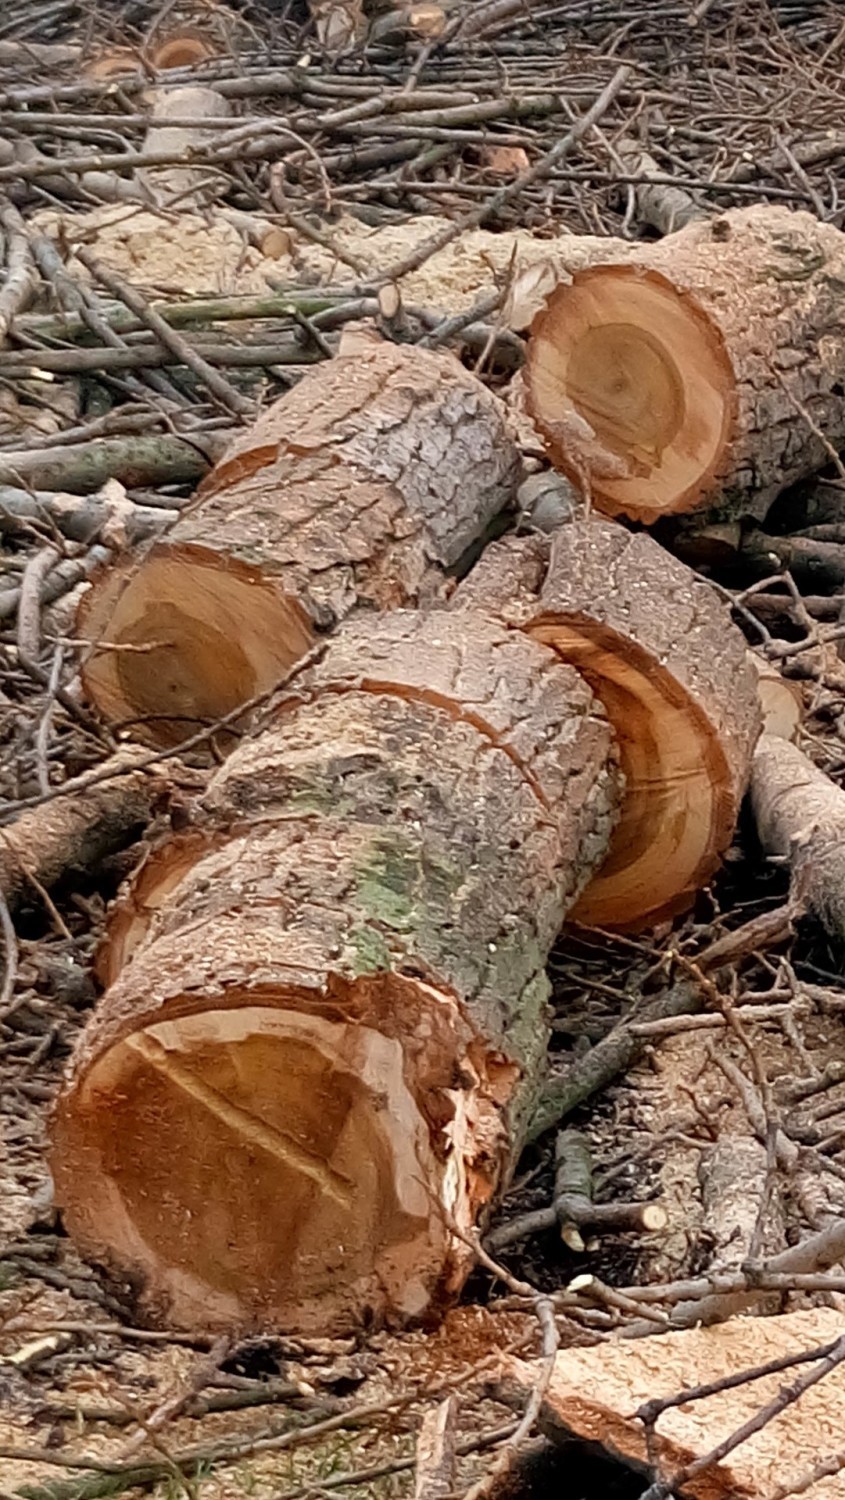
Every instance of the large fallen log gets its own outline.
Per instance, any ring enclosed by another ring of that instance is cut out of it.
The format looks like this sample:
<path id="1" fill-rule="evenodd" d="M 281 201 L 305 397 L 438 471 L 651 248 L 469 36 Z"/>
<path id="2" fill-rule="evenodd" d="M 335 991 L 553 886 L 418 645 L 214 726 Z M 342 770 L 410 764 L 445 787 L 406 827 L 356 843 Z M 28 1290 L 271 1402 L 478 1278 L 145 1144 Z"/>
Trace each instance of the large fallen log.
<path id="1" fill-rule="evenodd" d="M 618 929 L 643 927 L 686 908 L 714 872 L 733 835 L 760 723 L 757 678 L 741 635 L 715 591 L 645 534 L 632 534 L 612 522 L 597 518 L 564 524 L 551 538 L 538 535 L 494 543 L 456 592 L 453 606 L 483 608 L 548 645 L 582 674 L 604 706 L 618 737 L 626 786 L 623 810 L 607 859 L 573 911 L 573 918 L 585 924 Z"/>
<path id="2" fill-rule="evenodd" d="M 607 513 L 650 523 L 662 516 L 715 506 L 762 517 L 779 491 L 825 464 L 831 448 L 845 445 L 845 311 L 837 289 L 845 275 L 845 235 L 807 213 L 760 205 L 694 223 L 650 246 L 608 241 L 604 253 L 590 240 L 587 254 L 579 255 L 577 241 L 569 258 L 574 271 L 558 285 L 533 323 L 527 370 L 528 406 L 547 443 L 551 459 Z"/>
<path id="3" fill-rule="evenodd" d="M 134 1290 L 142 1315 L 181 1326 L 302 1328 L 323 1332 L 420 1317 L 458 1292 L 473 1257 L 451 1226 L 468 1231 L 505 1186 L 543 1080 L 548 1032 L 545 959 L 564 915 L 606 848 L 620 792 L 611 729 L 586 684 L 547 648 L 469 611 L 387 615 L 348 624 L 315 667 L 278 703 L 262 732 L 236 749 L 210 784 L 207 828 L 161 849 L 118 911 L 111 987 L 92 1018 L 72 1060 L 55 1118 L 53 1163 L 58 1199 L 78 1247 Z"/>
<path id="4" fill-rule="evenodd" d="M 446 569 L 453 568 L 499 510 L 513 503 L 520 463 L 499 402 L 450 355 L 383 344 L 329 362 L 310 374 L 234 441 L 200 491 L 200 502 L 139 562 L 129 555 L 95 582 L 83 606 L 79 628 L 88 640 L 107 644 L 91 653 L 82 675 L 89 695 L 109 721 L 128 723 L 156 743 L 176 743 L 200 723 L 212 723 L 274 685 L 311 645 L 315 631 L 330 629 L 358 604 L 384 609 L 434 601 L 442 593 Z"/>

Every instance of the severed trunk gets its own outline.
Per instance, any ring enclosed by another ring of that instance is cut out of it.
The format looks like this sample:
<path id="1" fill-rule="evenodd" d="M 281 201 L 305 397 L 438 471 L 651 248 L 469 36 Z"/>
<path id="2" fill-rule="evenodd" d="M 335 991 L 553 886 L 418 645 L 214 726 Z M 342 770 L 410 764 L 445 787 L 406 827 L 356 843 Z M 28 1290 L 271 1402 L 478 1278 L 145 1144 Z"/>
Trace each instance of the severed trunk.
<path id="1" fill-rule="evenodd" d="M 237 438 L 199 491 L 198 503 L 139 563 L 131 557 L 101 574 L 82 607 L 80 629 L 96 645 L 83 671 L 86 690 L 103 714 L 155 743 L 174 744 L 203 724 L 215 722 L 276 684 L 310 647 L 317 632 L 330 629 L 359 605 L 382 609 L 435 601 L 444 591 L 446 576 L 502 509 L 513 503 L 520 461 L 498 401 L 450 355 L 380 344 L 320 366 Z"/>
<path id="2" fill-rule="evenodd" d="M 152 123 L 144 139 L 143 151 L 149 154 L 171 152 L 175 162 L 189 161 L 194 150 L 207 144 L 216 132 L 203 124 L 203 120 L 232 116 L 232 106 L 224 95 L 212 87 L 193 86 L 157 88 L 149 94 Z M 142 169 L 138 176 L 154 202 L 164 207 L 174 206 L 184 211 L 196 210 L 213 201 L 220 188 L 220 175 L 208 166 L 172 165 Z M 198 39 L 174 37 L 160 48 L 160 55 L 166 59 L 157 66 L 164 68 L 185 66 L 202 58 L 202 51 L 193 59 L 190 54 L 203 45 Z M 172 119 L 197 121 L 193 126 L 169 124 Z"/>
<path id="3" fill-rule="evenodd" d="M 551 459 L 604 511 L 650 524 L 660 517 L 718 506 L 730 513 L 763 516 L 776 495 L 792 482 L 816 471 L 845 439 L 845 308 L 840 290 L 845 274 L 845 235 L 808 213 L 757 205 L 692 224 L 654 245 L 588 241 L 588 253 L 557 251 L 557 262 L 569 260 L 573 273 L 560 282 L 533 323 L 527 370 L 528 406 L 547 443 Z"/>
<path id="4" fill-rule="evenodd" d="M 80 1249 L 132 1287 L 145 1316 L 182 1327 L 281 1327 L 326 1332 L 421 1317 L 457 1294 L 473 1259 L 462 1239 L 503 1190 L 543 1080 L 548 1035 L 546 958 L 563 916 L 606 851 L 620 790 L 611 728 L 586 683 L 543 645 L 467 610 L 423 615 L 405 612 L 349 624 L 293 692 L 276 703 L 262 731 L 235 751 L 210 783 L 206 826 L 160 848 L 118 907 L 101 971 L 111 984 L 73 1057 L 54 1121 L 53 1172 L 65 1220 Z"/>
<path id="5" fill-rule="evenodd" d="M 714 872 L 733 835 L 760 723 L 757 678 L 741 635 L 714 590 L 644 534 L 633 535 L 611 522 L 595 518 L 566 524 L 551 538 L 531 537 L 495 543 L 457 591 L 453 605 L 488 609 L 551 647 L 582 674 L 604 706 L 618 737 L 626 787 L 622 814 L 607 859 L 574 908 L 573 917 L 584 924 L 617 929 L 641 928 L 685 909 Z"/>

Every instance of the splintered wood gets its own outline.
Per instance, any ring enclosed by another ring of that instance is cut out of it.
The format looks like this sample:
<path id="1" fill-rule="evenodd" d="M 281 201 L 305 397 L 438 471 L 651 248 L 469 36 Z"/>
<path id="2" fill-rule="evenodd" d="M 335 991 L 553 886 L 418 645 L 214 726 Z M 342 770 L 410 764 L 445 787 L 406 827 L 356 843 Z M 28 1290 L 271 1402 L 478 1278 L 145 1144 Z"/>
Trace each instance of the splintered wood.
<path id="1" fill-rule="evenodd" d="M 310 647 L 316 630 L 327 631 L 360 604 L 381 609 L 435 601 L 443 593 L 445 576 L 500 510 L 512 504 L 520 468 L 501 405 L 452 355 L 378 343 L 352 356 L 341 356 L 306 377 L 234 441 L 199 492 L 199 503 L 139 562 L 132 555 L 102 574 L 83 603 L 79 628 L 95 646 L 84 668 L 85 689 L 104 715 L 154 743 L 174 744 L 203 724 L 214 723 L 277 683 Z"/>
<path id="2" fill-rule="evenodd" d="M 237 748 L 210 784 L 204 831 L 161 847 L 120 905 L 107 977 L 113 982 L 81 1039 L 56 1113 L 53 1170 L 65 1221 L 81 1250 L 134 1288 L 142 1315 L 180 1326 L 341 1330 L 417 1317 L 455 1297 L 472 1263 L 472 1251 L 451 1229 L 470 1230 L 506 1184 L 544 1075 L 548 1034 L 546 957 L 565 914 L 606 850 L 620 795 L 611 728 L 585 682 L 546 647 L 470 611 L 375 616 L 346 627 L 255 738 Z"/>

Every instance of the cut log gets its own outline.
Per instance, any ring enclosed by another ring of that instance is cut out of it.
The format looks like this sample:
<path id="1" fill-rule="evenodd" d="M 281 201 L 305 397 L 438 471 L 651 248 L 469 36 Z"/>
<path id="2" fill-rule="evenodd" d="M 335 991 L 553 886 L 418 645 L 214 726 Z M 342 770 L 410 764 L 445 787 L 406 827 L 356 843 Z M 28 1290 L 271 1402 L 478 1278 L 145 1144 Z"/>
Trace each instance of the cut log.
<path id="1" fill-rule="evenodd" d="M 763 733 L 794 742 L 797 738 L 803 714 L 803 698 L 800 684 L 784 677 L 775 665 L 751 651 L 749 657 L 757 677 Z"/>
<path id="2" fill-rule="evenodd" d="M 845 235 L 809 214 L 757 205 L 690 225 L 652 246 L 608 245 L 601 264 L 597 256 L 557 287 L 532 326 L 527 372 L 529 410 L 543 433 L 553 462 L 589 493 L 598 509 L 644 522 L 717 504 L 728 512 L 763 516 L 779 491 L 824 464 L 830 448 L 845 444 L 845 311 L 837 290 L 845 274 Z"/>
<path id="3" fill-rule="evenodd" d="M 207 145 L 216 132 L 203 124 L 203 120 L 232 116 L 232 107 L 227 98 L 216 89 L 205 86 L 154 89 L 150 94 L 152 124 L 146 134 L 142 149 L 146 154 L 171 152 L 175 162 L 189 161 L 193 150 Z M 147 189 L 153 202 L 164 207 L 173 206 L 183 210 L 195 210 L 212 201 L 219 191 L 219 175 L 209 166 L 174 165 L 142 169 L 137 176 Z M 181 66 L 192 59 L 184 55 L 188 49 L 175 38 L 161 48 L 165 56 L 180 57 L 182 61 L 158 62 L 161 68 Z M 196 119 L 196 126 L 169 124 L 172 120 Z"/>
<path id="4" fill-rule="evenodd" d="M 178 31 L 151 47 L 149 58 L 150 65 L 156 72 L 195 66 L 215 55 L 219 50 L 207 38 L 190 31 Z"/>
<path id="5" fill-rule="evenodd" d="M 633 535 L 610 521 L 597 518 L 566 524 L 550 538 L 535 536 L 495 543 L 456 592 L 454 604 L 484 608 L 554 648 L 562 659 L 578 668 L 604 706 L 619 739 L 626 789 L 623 811 L 607 859 L 573 911 L 573 918 L 587 925 L 625 930 L 647 926 L 686 908 L 714 872 L 732 837 L 760 724 L 757 682 L 743 639 L 717 594 L 645 534 Z"/>
<path id="6" fill-rule="evenodd" d="M 762 735 L 754 757 L 751 784 L 751 800 L 760 841 L 767 854 L 789 862 L 792 878 L 792 892 L 797 903 L 806 907 L 832 936 L 845 940 L 845 793 L 795 745 L 784 738 L 768 733 Z"/>
<path id="7" fill-rule="evenodd" d="M 606 848 L 619 791 L 610 726 L 583 680 L 539 643 L 465 611 L 424 616 L 408 612 L 350 624 L 256 738 L 241 745 L 214 777 L 207 799 L 212 840 L 186 870 L 186 842 L 168 846 L 141 879 L 133 927 L 123 906 L 117 978 L 82 1035 L 57 1107 L 53 1159 L 58 1201 L 79 1249 L 135 1289 L 140 1314 L 181 1327 L 282 1327 L 322 1333 L 420 1317 L 458 1293 L 473 1255 L 451 1229 L 473 1227 L 506 1183 L 543 1077 L 548 1036 L 546 958 L 563 915 Z"/>
<path id="8" fill-rule="evenodd" d="M 358 604 L 381 609 L 434 601 L 443 591 L 446 575 L 499 511 L 514 502 L 520 464 L 499 402 L 449 354 L 383 344 L 349 357 L 338 357 L 308 375 L 234 442 L 200 491 L 201 500 L 138 565 L 129 557 L 95 582 L 81 613 L 80 630 L 86 639 L 111 645 L 94 650 L 83 671 L 89 695 L 109 721 L 130 723 L 154 743 L 173 744 L 204 722 L 212 723 L 275 684 L 309 647 L 316 631 L 330 629 Z"/>
<path id="9" fill-rule="evenodd" d="M 446 24 L 446 13 L 439 5 L 426 0 L 418 4 L 407 4 L 374 17 L 369 26 L 367 41 L 369 45 L 388 46 L 403 46 L 412 41 L 431 41 L 441 34 Z"/>

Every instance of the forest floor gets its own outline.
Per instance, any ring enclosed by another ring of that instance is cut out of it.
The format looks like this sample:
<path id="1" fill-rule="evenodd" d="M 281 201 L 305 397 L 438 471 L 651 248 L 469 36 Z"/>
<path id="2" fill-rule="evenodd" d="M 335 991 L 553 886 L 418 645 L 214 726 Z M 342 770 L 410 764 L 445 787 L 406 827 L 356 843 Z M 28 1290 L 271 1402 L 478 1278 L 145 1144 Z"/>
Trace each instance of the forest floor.
<path id="1" fill-rule="evenodd" d="M 38 287 L 0 352 L 0 485 L 38 492 L 72 487 L 73 464 L 93 438 L 177 434 L 198 454 L 194 480 L 163 475 L 111 491 L 107 524 L 76 540 L 36 508 L 24 521 L 0 498 L 0 813 L 5 824 L 103 762 L 115 743 L 78 696 L 74 593 L 120 542 L 133 505 L 178 512 L 233 418 L 187 369 L 169 364 L 165 398 L 143 363 L 83 368 L 84 344 L 54 320 L 75 286 L 106 322 L 115 308 L 72 255 L 68 234 L 191 329 L 189 302 L 214 298 L 201 338 L 234 390 L 265 401 L 332 349 L 345 320 L 379 313 L 384 274 L 451 222 L 455 239 L 401 279 L 411 333 L 482 302 L 498 331 L 488 235 L 581 233 L 652 237 L 614 141 L 637 134 L 669 180 L 711 212 L 760 200 L 807 208 L 843 228 L 845 26 L 839 6 L 792 3 L 550 3 L 466 7 L 475 22 L 432 45 L 360 46 L 331 60 L 320 53 L 308 14 L 295 3 L 242 6 L 10 0 L 0 20 L 0 204 L 9 280 L 22 243 Z M 70 870 L 49 894 L 37 886 L 3 927 L 5 965 L 0 998 L 0 1496 L 31 1500 L 87 1500 L 125 1492 L 219 1500 L 297 1500 L 338 1490 L 387 1499 L 412 1493 L 419 1417 L 454 1390 L 460 1397 L 455 1494 L 482 1479 L 514 1433 L 521 1405 L 502 1378 L 503 1356 L 534 1360 L 542 1347 L 534 1292 L 553 1296 L 561 1346 L 590 1345 L 665 1325 L 681 1296 L 672 1286 L 708 1273 L 719 1222 L 701 1184 L 701 1153 L 719 1143 L 734 1163 L 763 1118 L 764 1168 L 756 1199 L 755 1250 L 805 1232 L 808 1182 L 845 1216 L 845 968 L 843 954 L 806 921 L 788 941 L 752 947 L 718 981 L 730 1008 L 655 1028 L 637 1065 L 567 1120 L 590 1146 L 597 1201 L 655 1200 L 666 1210 L 662 1229 L 595 1234 L 573 1249 L 556 1227 L 516 1238 L 473 1274 L 460 1305 L 437 1330 L 343 1340 L 175 1338 L 131 1325 L 122 1304 L 77 1257 L 51 1206 L 46 1158 L 50 1104 L 75 1039 L 98 993 L 93 961 L 108 905 L 144 847 L 142 828 L 92 871 Z M 562 1071 L 629 1012 L 635 991 L 657 992 L 711 943 L 784 905 L 788 876 L 762 856 L 749 818 L 714 885 L 675 926 L 631 939 L 569 929 L 553 954 L 554 1067 Z M 143 74 L 85 80 L 83 64 L 121 47 L 142 58 L 182 16 L 215 46 L 197 75 L 231 93 L 249 113 L 249 128 L 208 155 L 214 200 L 198 215 L 133 200 L 102 202 L 86 171 L 121 177 L 113 157 L 143 150 Z M 845 785 L 845 666 L 813 632 L 839 616 L 841 582 L 799 562 L 766 582 L 733 560 L 715 572 L 753 646 L 777 638 L 806 646 L 787 669 L 803 699 L 802 749 Z M 517 190 L 515 175 L 544 154 L 602 90 L 621 61 L 633 74 L 602 122 L 555 171 Z M 554 1135 L 529 1148 L 491 1234 L 554 1199 Z M 640 1496 L 647 1481 L 587 1454 L 567 1457 L 567 1496 Z M 842 1284 L 777 1293 L 773 1310 L 844 1305 Z M 791 1178 L 772 1148 L 776 1126 L 800 1147 Z M 512 373 L 493 339 L 483 370 L 496 388 Z M 766 524 L 788 538 L 791 509 L 784 502 Z M 179 763 L 201 779 L 202 756 L 188 749 Z M 316 311 L 290 313 L 290 298 L 307 292 Z M 538 1470 L 533 1491 L 560 1486 L 560 1476 Z M 666 1287 L 663 1301 L 637 1303 L 640 1288 Z M 226 349 L 252 350 L 255 361 L 226 364 Z M 128 348 L 149 348 L 149 336 L 129 330 Z M 42 253 L 52 233 L 65 265 Z M 411 94 L 410 122 L 401 125 L 401 94 Z"/>

